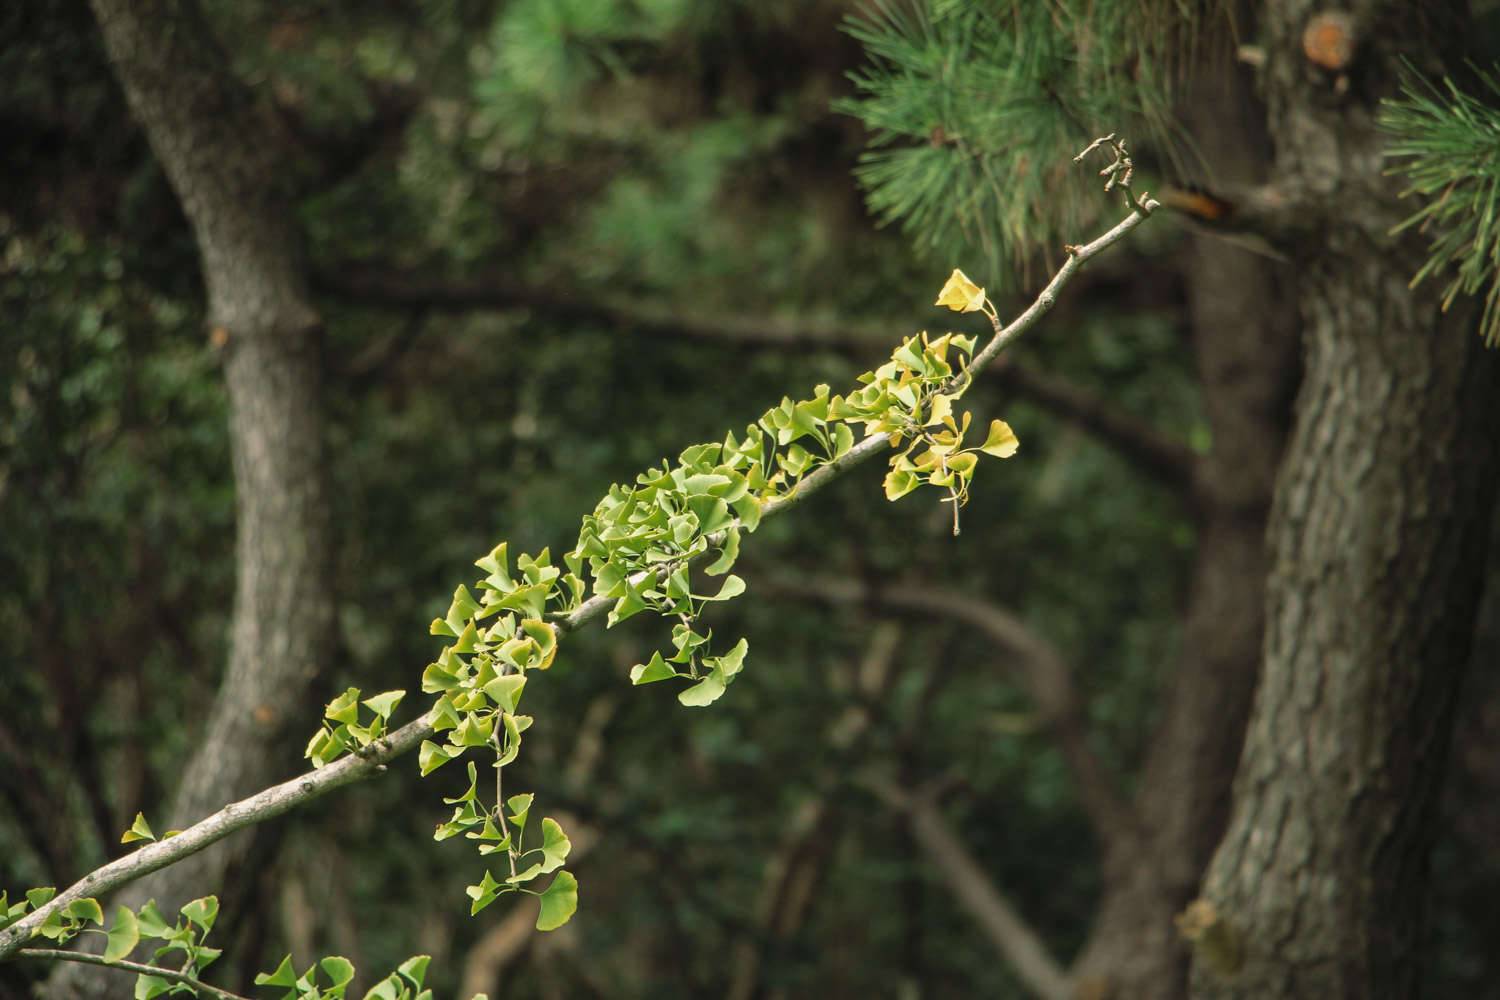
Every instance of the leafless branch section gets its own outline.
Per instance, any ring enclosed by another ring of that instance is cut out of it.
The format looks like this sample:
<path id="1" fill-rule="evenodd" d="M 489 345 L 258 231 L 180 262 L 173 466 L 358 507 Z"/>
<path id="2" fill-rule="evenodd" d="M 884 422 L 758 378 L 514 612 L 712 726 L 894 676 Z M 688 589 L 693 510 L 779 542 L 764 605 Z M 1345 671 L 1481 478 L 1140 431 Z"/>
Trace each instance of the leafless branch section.
<path id="1" fill-rule="evenodd" d="M 266 821 L 336 789 L 379 773 L 390 761 L 413 750 L 433 734 L 434 713 L 430 712 L 392 733 L 360 755 L 352 755 L 228 805 L 176 835 L 155 842 L 99 868 L 57 894 L 48 903 L 0 932 L 0 959 L 8 958 L 31 938 L 47 917 L 77 899 L 100 896 L 150 873 L 172 865 L 239 830 Z"/>
<path id="2" fill-rule="evenodd" d="M 981 632 L 1002 649 L 1015 654 L 1014 663 L 1020 679 L 1052 734 L 1075 782 L 1080 801 L 1098 839 L 1104 848 L 1125 847 L 1134 842 L 1139 827 L 1133 810 L 1120 793 L 1118 779 L 1090 748 L 1083 701 L 1076 687 L 1073 668 L 1056 647 L 1007 610 L 993 603 L 941 588 L 906 585 L 874 588 L 846 578 L 805 576 L 795 579 L 778 577 L 773 585 L 780 591 L 807 598 L 844 604 L 865 604 L 890 611 L 919 612 L 959 620 Z"/>
<path id="3" fill-rule="evenodd" d="M 425 311 L 530 310 L 561 321 L 618 327 L 642 335 L 759 348 L 822 347 L 862 358 L 890 341 L 887 331 L 786 317 L 703 314 L 635 299 L 619 297 L 579 297 L 545 289 L 519 287 L 501 275 L 455 280 L 431 280 L 404 274 L 350 267 L 321 275 L 317 282 L 321 291 L 352 302 Z M 1145 420 L 1065 378 L 1009 360 L 991 367 L 987 374 L 1119 452 L 1147 475 L 1184 496 L 1192 485 L 1196 456 L 1185 444 Z M 362 386 L 368 381 L 367 368 L 356 365 L 356 377 Z"/>
<path id="4" fill-rule="evenodd" d="M 1019 914 L 1011 902 L 999 891 L 927 795 L 907 793 L 888 783 L 872 788 L 890 809 L 899 811 L 917 841 L 947 883 L 955 898 L 971 914 L 999 953 L 1005 956 L 1028 989 L 1043 1000 L 1071 1000 L 1074 994 L 1068 974 L 1048 950 L 1044 942 Z"/>
<path id="5" fill-rule="evenodd" d="M 803 799 L 792 811 L 779 844 L 765 865 L 757 907 L 756 934 L 745 934 L 735 943 L 728 965 L 726 1000 L 748 1000 L 765 995 L 765 974 L 769 956 L 768 945 L 792 939 L 804 923 L 812 907 L 818 885 L 824 878 L 841 827 L 836 795 L 838 778 L 852 759 L 860 757 L 873 738 L 876 715 L 870 704 L 886 697 L 895 676 L 895 662 L 901 650 L 902 626 L 886 620 L 873 626 L 866 651 L 854 674 L 855 699 L 832 725 L 824 741 L 823 773 L 819 778 L 820 788 Z"/>
<path id="6" fill-rule="evenodd" d="M 228 805 L 176 835 L 154 843 L 91 872 L 28 916 L 0 932 L 0 961 L 11 958 L 51 914 L 80 898 L 101 895 L 196 853 L 236 831 L 265 821 L 330 792 L 378 773 L 392 760 L 415 749 L 433 734 L 435 714 L 431 711 L 393 732 L 360 755 L 347 757 Z M 1088 244 L 1069 248 L 1067 259 L 1033 303 L 1014 320 L 1000 329 L 972 361 L 970 371 L 976 374 L 993 363 L 1003 350 L 1031 328 L 1056 304 L 1058 294 L 1088 261 L 1121 241 L 1159 206 L 1148 199 L 1114 227 Z M 866 437 L 844 455 L 810 473 L 791 494 L 766 503 L 761 517 L 773 517 L 803 502 L 858 465 L 890 447 L 885 435 Z M 572 612 L 554 617 L 554 623 L 563 634 L 578 628 L 604 614 L 615 601 L 595 595 Z"/>

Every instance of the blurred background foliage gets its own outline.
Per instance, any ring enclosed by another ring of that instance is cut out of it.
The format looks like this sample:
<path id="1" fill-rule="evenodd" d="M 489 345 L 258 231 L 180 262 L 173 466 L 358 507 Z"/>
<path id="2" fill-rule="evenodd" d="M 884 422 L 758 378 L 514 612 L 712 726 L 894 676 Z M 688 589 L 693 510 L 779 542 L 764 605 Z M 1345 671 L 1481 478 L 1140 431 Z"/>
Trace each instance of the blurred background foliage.
<path id="1" fill-rule="evenodd" d="M 410 688 L 438 647 L 426 626 L 494 542 L 560 551 L 606 486 L 826 381 L 840 388 L 918 328 L 983 334 L 983 322 L 928 307 L 948 270 L 959 265 L 993 289 L 1035 290 L 1008 226 L 1080 242 L 1115 205 L 1081 191 L 1072 162 L 1021 164 L 992 149 L 930 169 L 1004 172 L 1003 193 L 976 198 L 971 226 L 919 243 L 882 226 L 882 174 L 893 156 L 949 157 L 962 136 L 859 159 L 870 136 L 849 110 L 894 84 L 889 63 L 867 63 L 860 44 L 886 28 L 840 29 L 855 5 L 835 0 L 360 0 L 215 0 L 206 6 L 236 68 L 321 155 L 290 165 L 327 326 L 329 437 L 337 494 L 339 649 L 316 694 Z M 901 619 L 888 694 L 871 702 L 872 733 L 848 753 L 830 749 L 826 736 L 851 703 L 884 613 L 859 603 L 821 604 L 788 585 L 832 577 L 960 591 L 1009 608 L 1077 665 L 1098 752 L 1129 776 L 1151 728 L 1158 684 L 1172 660 L 1195 538 L 1179 501 L 1087 433 L 984 382 L 968 398 L 977 418 L 1006 417 L 1023 441 L 1018 461 L 985 469 L 956 540 L 945 508 L 920 496 L 888 505 L 870 468 L 757 534 L 742 559 L 751 595 L 721 614 L 753 647 L 747 674 L 711 711 L 684 711 L 666 689 L 630 690 L 624 671 L 662 641 L 664 625 L 643 619 L 570 637 L 557 666 L 526 695 L 536 719 L 516 782 L 577 819 L 582 908 L 565 931 L 518 944 L 492 997 L 717 995 L 742 950 L 760 955 L 766 988 L 795 996 L 1005 996 L 1019 989 L 868 783 L 944 781 L 946 811 L 969 846 L 1062 955 L 1083 942 L 1101 876 L 1060 756 L 994 646 L 970 627 L 934 614 Z M 62 884 L 114 855 L 133 813 L 159 814 L 216 688 L 233 585 L 233 490 L 218 369 L 205 337 L 193 240 L 111 77 L 86 7 L 78 0 L 24 0 L 0 10 L 0 113 L 9 181 L 0 196 L 0 885 Z M 481 865 L 464 846 L 431 842 L 451 774 L 420 784 L 412 761 L 277 822 L 274 854 L 226 895 L 226 980 L 244 982 L 282 955 L 344 954 L 373 974 L 420 950 L 434 955 L 429 983 L 448 996 L 507 916 L 500 906 L 470 920 L 462 893 Z M 1208 444 L 1185 334 L 1178 231 L 1166 222 L 1100 264 L 1017 354 L 1201 448 Z M 769 866 L 807 802 L 826 801 L 834 818 L 801 844 L 818 870 L 805 922 L 790 936 L 771 932 L 760 911 Z M 630 295 L 685 321 L 648 330 L 505 299 L 518 286 L 564 304 Z M 883 338 L 765 343 L 691 334 L 697 317 L 879 332 Z M 363 297 L 347 280 L 370 269 L 481 290 L 458 304 L 433 295 Z M 1115 127 L 1102 90 L 1085 123 L 1049 122 L 1063 148 Z M 914 128 L 876 115 L 875 140 Z M 4 967 L 0 993 L 40 970 Z M 874 188 L 868 210 L 852 171 Z M 1461 947 L 1454 967 L 1484 963 Z M 1065 57 L 1027 43 L 1030 59 Z"/>

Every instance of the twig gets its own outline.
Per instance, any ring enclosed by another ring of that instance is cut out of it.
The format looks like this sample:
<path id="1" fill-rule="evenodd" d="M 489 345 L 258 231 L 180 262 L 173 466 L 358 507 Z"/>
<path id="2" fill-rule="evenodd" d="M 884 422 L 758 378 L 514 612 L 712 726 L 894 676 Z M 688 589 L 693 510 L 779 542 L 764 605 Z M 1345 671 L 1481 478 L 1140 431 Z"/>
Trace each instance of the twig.
<path id="1" fill-rule="evenodd" d="M 554 321 L 621 328 L 634 334 L 781 351 L 822 347 L 855 357 L 866 357 L 875 346 L 889 344 L 888 331 L 871 325 L 829 324 L 810 319 L 702 313 L 626 297 L 576 294 L 542 288 L 508 286 L 509 274 L 485 274 L 458 280 L 425 280 L 402 272 L 361 270 L 353 263 L 319 277 L 320 287 L 329 294 L 375 308 L 413 308 L 446 311 L 485 310 L 528 310 L 545 314 Z M 1196 457 L 1190 448 L 1148 421 L 1053 373 L 1043 373 L 1023 363 L 1009 360 L 989 367 L 988 374 L 1116 450 L 1150 476 L 1184 496 L 1193 482 Z"/>
<path id="2" fill-rule="evenodd" d="M 838 578 L 800 575 L 775 579 L 772 586 L 783 593 L 835 603 L 865 603 L 891 611 L 920 612 L 923 616 L 940 615 L 956 619 L 982 632 L 994 643 L 1018 654 L 1021 679 L 1053 736 L 1077 787 L 1080 802 L 1102 846 L 1125 849 L 1137 842 L 1139 822 L 1134 810 L 1120 793 L 1117 777 L 1089 746 L 1084 707 L 1069 663 L 1053 645 L 1004 608 L 976 598 L 938 588 L 903 584 L 883 589 Z"/>
<path id="3" fill-rule="evenodd" d="M 1029 990 L 1044 1000 L 1067 1000 L 1074 995 L 1068 975 L 1047 948 L 1040 936 L 1019 914 L 1013 905 L 1004 897 L 927 796 L 907 794 L 887 784 L 871 784 L 872 791 L 909 826 L 915 838 L 947 882 L 956 899 L 974 917 L 999 952 L 1007 958 Z"/>
<path id="4" fill-rule="evenodd" d="M 91 872 L 16 923 L 0 931 L 0 961 L 10 956 L 29 940 L 50 914 L 81 898 L 99 896 L 196 853 L 240 829 L 266 821 L 333 790 L 380 773 L 388 762 L 413 750 L 434 733 L 435 712 L 431 711 L 375 743 L 363 754 L 349 756 L 231 804 L 176 835 L 157 841 Z"/>
<path id="5" fill-rule="evenodd" d="M 1080 162 L 1090 153 L 1104 146 L 1108 146 L 1114 157 L 1113 161 L 1099 172 L 1099 176 L 1107 178 L 1104 189 L 1106 194 L 1117 187 L 1121 190 L 1127 204 L 1133 211 L 1148 215 L 1152 207 L 1148 196 L 1144 191 L 1138 198 L 1131 189 L 1134 165 L 1123 139 L 1117 139 L 1115 132 L 1094 141 L 1074 158 L 1074 162 Z"/>
<path id="6" fill-rule="evenodd" d="M 100 955 L 63 949 L 23 948 L 16 953 L 20 957 L 79 963 L 158 977 L 162 979 L 186 985 L 197 995 L 201 993 L 218 1000 L 252 1000 L 242 995 L 232 993 L 204 983 L 184 973 L 160 967 L 123 960 L 108 962 Z"/>
<path id="7" fill-rule="evenodd" d="M 499 827 L 503 839 L 510 840 L 510 829 L 505 814 L 505 802 L 503 792 L 503 766 L 499 766 L 498 759 L 504 752 L 501 740 L 502 727 L 497 726 L 494 735 L 493 740 L 497 756 L 497 762 L 495 768 L 495 790 L 496 802 L 494 811 L 499 821 Z M 519 841 L 521 831 L 517 833 L 517 841 L 509 844 L 506 851 L 511 877 L 517 874 L 516 860 L 521 848 Z"/>

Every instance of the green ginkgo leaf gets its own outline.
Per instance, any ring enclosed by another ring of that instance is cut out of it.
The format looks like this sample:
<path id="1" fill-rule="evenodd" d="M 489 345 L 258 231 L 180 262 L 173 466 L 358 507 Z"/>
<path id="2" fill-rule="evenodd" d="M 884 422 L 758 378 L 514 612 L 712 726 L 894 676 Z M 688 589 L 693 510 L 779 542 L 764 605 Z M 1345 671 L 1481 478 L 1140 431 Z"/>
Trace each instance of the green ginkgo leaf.
<path id="1" fill-rule="evenodd" d="M 131 826 L 121 837 L 120 843 L 125 844 L 141 841 L 156 841 L 154 833 L 145 819 L 142 813 L 138 812 Z"/>
<path id="2" fill-rule="evenodd" d="M 540 896 L 541 908 L 535 926 L 538 931 L 549 931 L 557 929 L 567 923 L 577 910 L 577 882 L 572 874 L 564 870 L 557 873 L 552 883 Z"/>

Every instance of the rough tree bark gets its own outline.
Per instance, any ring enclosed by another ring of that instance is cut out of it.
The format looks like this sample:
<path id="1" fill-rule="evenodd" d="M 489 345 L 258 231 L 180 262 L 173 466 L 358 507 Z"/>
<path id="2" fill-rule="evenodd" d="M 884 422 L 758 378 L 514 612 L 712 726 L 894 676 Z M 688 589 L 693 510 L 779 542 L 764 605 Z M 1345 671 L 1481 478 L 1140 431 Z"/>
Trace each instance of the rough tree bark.
<path id="1" fill-rule="evenodd" d="M 1174 931 L 1172 918 L 1192 897 L 1228 817 L 1229 792 L 1258 675 L 1264 622 L 1265 526 L 1276 472 L 1286 436 L 1298 373 L 1296 316 L 1277 292 L 1286 275 L 1274 262 L 1212 234 L 1197 234 L 1184 263 L 1194 355 L 1213 444 L 1198 464 L 1192 499 L 1199 534 L 1183 627 L 1181 654 L 1166 688 L 1162 718 L 1147 751 L 1134 804 L 1139 836 L 1128 831 L 1104 846 L 1105 889 L 1088 942 L 1074 966 L 1079 996 L 1168 1000 L 1186 993 L 1186 954 Z M 1264 181 L 1266 142 L 1245 72 L 1222 50 L 1194 78 L 1183 117 L 1217 184 L 1252 184 Z"/>
<path id="2" fill-rule="evenodd" d="M 1443 320 L 1431 292 L 1408 290 L 1423 247 L 1391 238 L 1388 230 L 1412 206 L 1397 204 L 1395 182 L 1382 175 L 1382 138 L 1373 127 L 1378 98 L 1391 92 L 1402 55 L 1430 71 L 1439 44 L 1463 37 L 1459 8 L 1376 0 L 1348 4 L 1348 20 L 1331 25 L 1355 46 L 1344 67 L 1318 68 L 1304 55 L 1304 31 L 1319 9 L 1309 0 L 1276 0 L 1265 7 L 1266 93 L 1277 152 L 1273 183 L 1304 204 L 1296 298 L 1303 318 L 1306 370 L 1288 455 L 1279 474 L 1270 525 L 1272 556 L 1263 670 L 1234 791 L 1233 818 L 1205 879 L 1203 896 L 1234 945 L 1218 961 L 1201 948 L 1193 973 L 1193 995 L 1213 998 L 1416 997 L 1424 878 L 1454 705 L 1470 641 L 1496 479 L 1496 366 L 1470 323 Z"/>
<path id="3" fill-rule="evenodd" d="M 92 0 L 108 53 L 131 106 L 184 207 L 200 249 L 213 347 L 221 353 L 229 399 L 237 509 L 237 582 L 227 671 L 164 825 L 184 827 L 222 805 L 268 786 L 291 756 L 284 723 L 327 655 L 333 619 L 328 498 L 323 451 L 319 317 L 309 301 L 292 215 L 280 185 L 281 137 L 275 121 L 236 79 L 196 5 L 186 0 Z M 241 834 L 143 881 L 127 893 L 135 903 L 154 896 L 167 913 L 194 896 L 221 890 L 227 872 L 249 849 L 249 834 Z M 129 978 L 94 969 L 95 976 L 66 973 L 54 996 L 130 994 Z"/>

